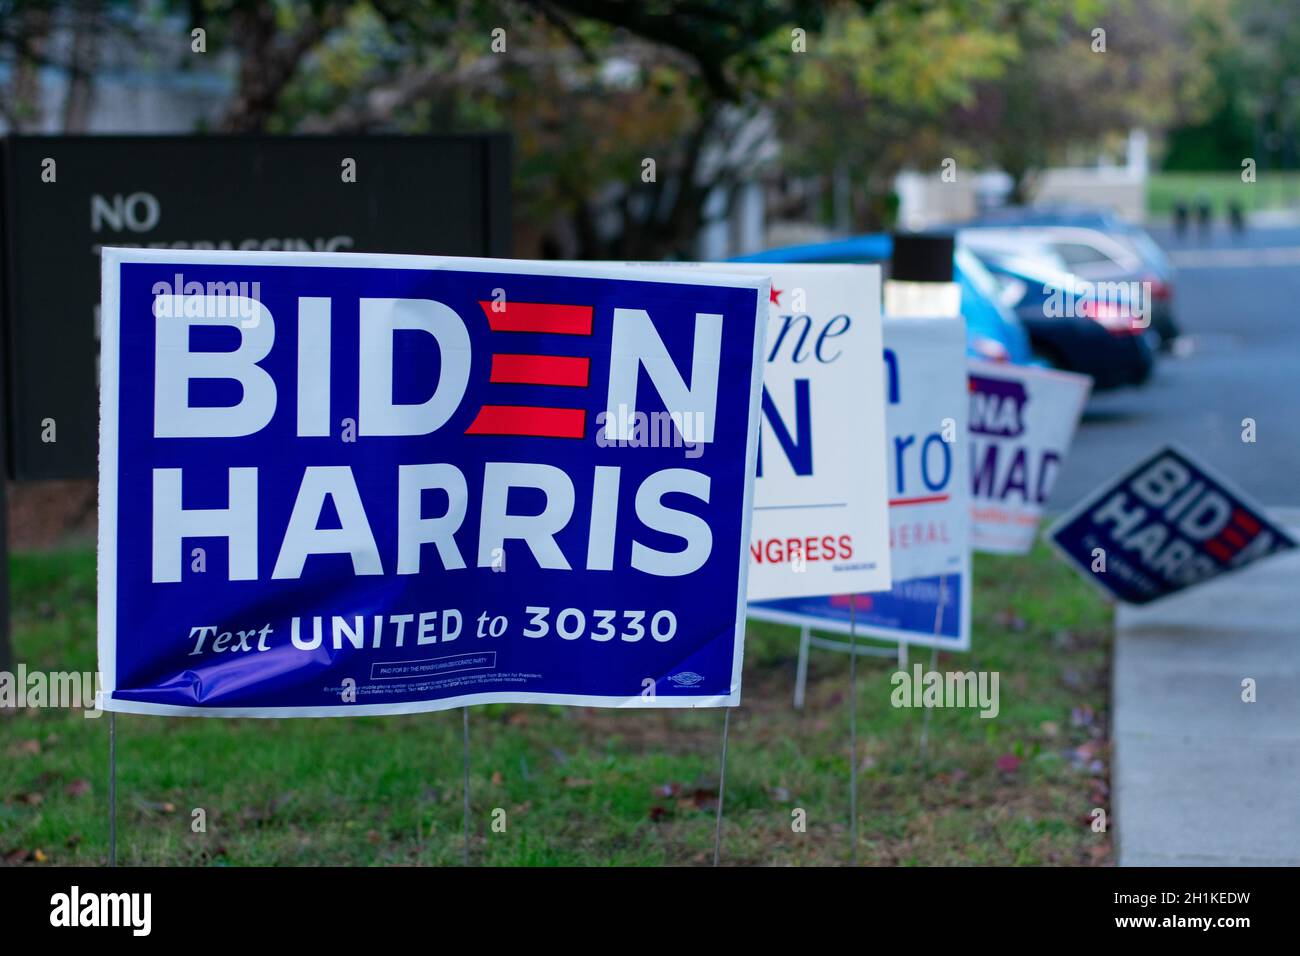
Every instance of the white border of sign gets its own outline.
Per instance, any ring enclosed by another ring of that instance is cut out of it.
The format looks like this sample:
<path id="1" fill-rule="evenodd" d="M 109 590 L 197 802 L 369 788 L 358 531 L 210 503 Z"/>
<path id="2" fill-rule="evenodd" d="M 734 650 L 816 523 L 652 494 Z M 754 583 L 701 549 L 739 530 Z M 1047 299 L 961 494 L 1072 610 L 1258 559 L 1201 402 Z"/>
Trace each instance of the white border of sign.
<path id="1" fill-rule="evenodd" d="M 1123 600 L 1102 585 L 1091 570 L 1086 571 L 1053 537 L 1058 527 L 1064 526 L 1095 505 L 1118 485 L 1120 475 L 1126 475 L 1168 451 L 1177 453 L 1211 476 L 1218 485 L 1235 496 L 1240 501 L 1267 516 L 1275 531 L 1281 532 L 1280 537 L 1291 544 L 1291 549 L 1299 548 L 1300 544 L 1273 518 L 1268 509 L 1240 489 L 1237 485 L 1203 463 L 1201 459 L 1191 454 L 1186 447 L 1176 442 L 1167 441 L 1118 471 L 1117 476 L 1098 486 L 1048 526 L 1042 533 L 1055 555 L 1083 578 L 1110 603 L 1133 607 L 1147 607 L 1177 596 L 1203 583 L 1241 572 L 1256 562 L 1252 561 L 1239 568 L 1226 570 L 1212 577 L 1141 604 L 1133 604 Z"/>
<path id="2" fill-rule="evenodd" d="M 570 263 L 557 268 L 557 264 L 523 260 L 358 253 L 167 250 L 105 247 L 101 250 L 102 269 L 97 644 L 101 683 L 96 706 L 111 712 L 185 716 L 232 717 L 337 717 L 409 714 L 447 710 L 475 704 L 522 703 L 638 709 L 686 709 L 739 706 L 742 669 L 754 473 L 757 465 L 757 448 L 770 278 L 735 274 L 647 268 L 614 269 Z M 747 480 L 742 506 L 736 621 L 730 694 L 707 697 L 616 697 L 546 693 L 477 693 L 439 699 L 388 704 L 250 708 L 188 707 L 111 699 L 116 686 L 116 567 L 120 324 L 120 266 L 129 263 L 416 269 L 532 275 L 564 274 L 586 278 L 618 278 L 675 285 L 706 285 L 753 289 L 756 293 L 754 352 L 750 390 L 746 461 Z"/>

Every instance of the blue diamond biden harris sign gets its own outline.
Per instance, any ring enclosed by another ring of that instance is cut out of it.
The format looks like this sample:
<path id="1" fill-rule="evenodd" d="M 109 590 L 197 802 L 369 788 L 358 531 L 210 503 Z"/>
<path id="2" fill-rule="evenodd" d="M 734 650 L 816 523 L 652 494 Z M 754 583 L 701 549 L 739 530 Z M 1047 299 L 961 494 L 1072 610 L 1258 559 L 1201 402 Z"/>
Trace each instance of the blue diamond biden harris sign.
<path id="1" fill-rule="evenodd" d="M 1048 532 L 1049 540 L 1075 569 L 1117 600 L 1133 604 L 1149 603 L 1296 546 L 1296 542 L 1257 505 L 1177 447 L 1168 447 L 1158 450 L 1100 488 L 1058 520 Z"/>
<path id="2" fill-rule="evenodd" d="M 489 701 L 676 707 L 734 705 L 739 699 L 750 519 L 769 286 L 766 277 L 639 269 L 625 273 L 513 261 L 315 253 L 221 253 L 104 249 L 102 326 L 99 647 L 106 709 L 132 712 L 248 716 L 310 716 L 414 712 Z M 631 442 L 624 432 L 644 421 L 659 440 Z"/>

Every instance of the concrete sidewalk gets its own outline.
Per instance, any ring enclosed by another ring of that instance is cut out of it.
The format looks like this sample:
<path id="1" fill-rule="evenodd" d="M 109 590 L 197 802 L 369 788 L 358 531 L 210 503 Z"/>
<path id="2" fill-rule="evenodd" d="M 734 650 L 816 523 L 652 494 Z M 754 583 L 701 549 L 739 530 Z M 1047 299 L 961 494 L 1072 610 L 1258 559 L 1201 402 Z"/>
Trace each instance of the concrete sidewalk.
<path id="1" fill-rule="evenodd" d="M 1114 821 L 1121 865 L 1300 865 L 1300 552 L 1289 552 L 1146 608 L 1119 607 L 1113 681 Z M 1274 513 L 1300 538 L 1300 511 Z M 1255 679 L 1257 702 L 1242 702 L 1242 679 Z"/>

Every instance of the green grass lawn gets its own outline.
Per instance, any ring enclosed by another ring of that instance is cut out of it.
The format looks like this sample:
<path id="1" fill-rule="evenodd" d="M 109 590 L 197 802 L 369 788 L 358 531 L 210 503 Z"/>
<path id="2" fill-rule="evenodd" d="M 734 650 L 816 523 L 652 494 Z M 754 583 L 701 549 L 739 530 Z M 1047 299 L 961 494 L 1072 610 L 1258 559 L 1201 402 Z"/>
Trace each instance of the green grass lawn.
<path id="1" fill-rule="evenodd" d="M 1257 170 L 1255 183 L 1243 183 L 1240 170 L 1221 172 L 1168 172 L 1152 173 L 1148 180 L 1147 193 L 1148 214 L 1163 218 L 1172 215 L 1175 204 L 1179 199 L 1190 204 L 1205 196 L 1211 201 L 1215 217 L 1220 220 L 1226 215 L 1230 202 L 1237 201 L 1246 211 L 1300 207 L 1300 172 Z"/>
<path id="2" fill-rule="evenodd" d="M 925 759 L 918 752 L 925 711 L 890 706 L 892 659 L 859 658 L 860 862 L 875 865 L 977 864 L 1103 864 L 1111 862 L 1110 835 L 1091 832 L 1089 812 L 1107 801 L 1110 612 L 1094 592 L 1040 546 L 1029 559 L 977 557 L 972 653 L 939 655 L 939 670 L 995 670 L 1001 674 L 1001 714 L 984 720 L 973 710 L 933 710 Z M 182 865 L 459 864 L 462 852 L 461 711 L 405 717 L 283 720 L 219 720 L 118 715 L 119 862 Z M 722 713 L 493 705 L 472 709 L 472 860 L 486 865 L 701 864 L 711 861 Z M 848 658 L 813 649 L 806 709 L 799 714 L 791 703 L 798 640 L 794 628 L 751 622 L 746 648 L 743 703 L 731 719 L 723 864 L 840 864 L 848 858 Z M 0 863 L 102 864 L 106 859 L 107 717 L 86 720 L 78 710 L 0 711 Z M 18 555 L 12 561 L 16 649 L 29 668 L 89 670 L 94 668 L 94 555 L 80 552 Z M 195 808 L 206 813 L 206 833 L 191 832 Z M 806 810 L 806 833 L 791 828 L 795 809 Z M 929 664 L 930 651 L 914 647 L 911 660 Z M 505 833 L 491 827 L 496 810 L 504 810 Z"/>

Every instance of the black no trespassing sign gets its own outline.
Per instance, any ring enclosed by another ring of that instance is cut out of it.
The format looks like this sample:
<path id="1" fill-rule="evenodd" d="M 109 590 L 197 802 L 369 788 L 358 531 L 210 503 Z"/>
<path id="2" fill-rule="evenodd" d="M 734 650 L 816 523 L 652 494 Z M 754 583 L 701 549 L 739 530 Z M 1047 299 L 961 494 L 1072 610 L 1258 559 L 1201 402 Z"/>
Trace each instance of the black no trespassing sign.
<path id="1" fill-rule="evenodd" d="M 96 474 L 98 312 L 101 246 L 136 246 L 161 249 L 374 252 L 509 257 L 509 140 L 502 135 L 405 137 L 8 137 L 3 144 L 4 205 L 3 304 L 5 369 L 9 473 L 16 479 L 86 478 Z"/>

